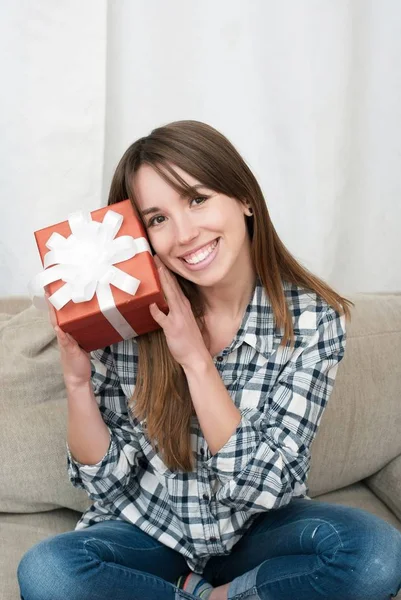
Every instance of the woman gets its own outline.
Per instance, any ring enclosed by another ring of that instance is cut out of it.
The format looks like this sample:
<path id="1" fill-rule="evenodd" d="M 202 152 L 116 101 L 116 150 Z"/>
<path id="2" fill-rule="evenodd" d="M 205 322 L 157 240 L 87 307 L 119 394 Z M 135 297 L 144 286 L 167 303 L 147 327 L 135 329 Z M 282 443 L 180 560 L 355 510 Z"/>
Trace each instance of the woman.
<path id="1" fill-rule="evenodd" d="M 401 534 L 387 523 L 363 510 L 311 500 L 307 495 L 310 448 L 333 387 L 346 342 L 345 320 L 350 317 L 350 302 L 300 265 L 282 244 L 271 222 L 261 190 L 247 165 L 227 139 L 209 125 L 194 121 L 180 121 L 161 127 L 132 144 L 124 154 L 113 177 L 108 205 L 130 198 L 145 227 L 158 268 L 169 310 L 167 315 L 152 305 L 149 310 L 161 329 L 88 354 L 57 327 L 51 304 L 50 316 L 57 334 L 68 397 L 68 472 L 73 485 L 85 489 L 93 502 L 73 531 L 51 537 L 28 550 L 17 570 L 23 600 L 134 599 L 156 600 L 177 598 L 288 600 L 383 600 L 395 595 L 401 586 Z"/>

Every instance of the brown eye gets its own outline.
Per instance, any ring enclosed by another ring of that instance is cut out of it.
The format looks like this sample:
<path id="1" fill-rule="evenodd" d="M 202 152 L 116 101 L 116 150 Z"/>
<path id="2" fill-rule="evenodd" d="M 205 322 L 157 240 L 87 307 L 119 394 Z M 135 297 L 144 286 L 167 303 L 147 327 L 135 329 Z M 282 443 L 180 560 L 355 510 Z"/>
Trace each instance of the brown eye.
<path id="1" fill-rule="evenodd" d="M 150 220 L 147 226 L 147 227 L 151 227 L 156 220 L 156 219 L 163 218 L 165 218 L 162 215 L 158 215 L 156 216 L 151 219 Z"/>
<path id="2" fill-rule="evenodd" d="M 196 200 L 200 200 L 204 201 L 208 199 L 207 198 L 206 196 L 199 196 L 201 197 L 197 197 L 193 198 L 191 202 L 195 201 Z M 201 204 L 196 204 L 199 205 Z"/>

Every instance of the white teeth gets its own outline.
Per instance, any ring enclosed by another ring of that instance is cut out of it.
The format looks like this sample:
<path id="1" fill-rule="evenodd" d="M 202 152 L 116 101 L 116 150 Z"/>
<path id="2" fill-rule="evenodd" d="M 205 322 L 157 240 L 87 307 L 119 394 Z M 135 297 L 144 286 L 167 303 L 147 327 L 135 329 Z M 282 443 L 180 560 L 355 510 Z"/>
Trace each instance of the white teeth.
<path id="1" fill-rule="evenodd" d="M 183 259 L 184 261 L 190 264 L 196 264 L 202 261 L 203 260 L 213 251 L 217 244 L 218 240 L 215 240 L 215 241 L 199 253 L 193 255 L 189 258 Z"/>

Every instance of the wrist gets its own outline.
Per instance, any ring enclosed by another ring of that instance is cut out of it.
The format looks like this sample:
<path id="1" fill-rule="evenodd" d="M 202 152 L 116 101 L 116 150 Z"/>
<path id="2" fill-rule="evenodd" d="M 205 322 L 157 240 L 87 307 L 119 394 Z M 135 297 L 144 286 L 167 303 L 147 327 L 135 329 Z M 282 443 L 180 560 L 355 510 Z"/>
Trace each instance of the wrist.
<path id="1" fill-rule="evenodd" d="M 206 373 L 212 366 L 214 369 L 214 365 L 212 356 L 208 352 L 202 355 L 198 355 L 186 361 L 186 363 L 181 365 L 186 375 L 193 373 Z"/>
<path id="2" fill-rule="evenodd" d="M 89 391 L 93 391 L 93 388 L 91 380 L 83 381 L 70 381 L 66 380 L 65 385 L 67 392 L 68 396 L 84 393 Z"/>

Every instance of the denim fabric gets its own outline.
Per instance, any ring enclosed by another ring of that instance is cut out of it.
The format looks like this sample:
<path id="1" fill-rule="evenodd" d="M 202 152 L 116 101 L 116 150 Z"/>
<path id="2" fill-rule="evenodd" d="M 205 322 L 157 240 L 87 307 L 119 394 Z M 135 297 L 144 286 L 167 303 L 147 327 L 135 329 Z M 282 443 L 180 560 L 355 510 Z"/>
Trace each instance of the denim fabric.
<path id="1" fill-rule="evenodd" d="M 261 513 L 229 555 L 210 557 L 202 575 L 214 586 L 230 583 L 228 594 L 229 600 L 387 600 L 396 595 L 401 586 L 401 533 L 381 519 L 361 509 L 304 499 L 294 499 L 290 504 L 275 511 Z M 169 600 L 194 599 L 192 595 L 177 589 L 174 583 L 179 575 L 189 571 L 183 555 L 163 545 L 131 523 L 120 521 L 105 521 L 84 529 L 64 533 L 45 539 L 29 549 L 21 559 L 18 570 L 18 579 L 23 600 Z"/>

